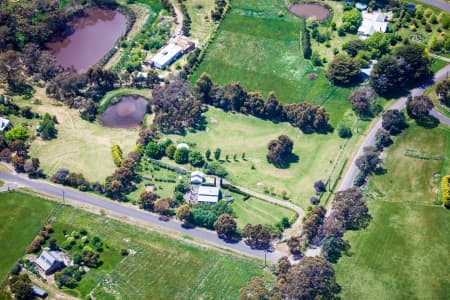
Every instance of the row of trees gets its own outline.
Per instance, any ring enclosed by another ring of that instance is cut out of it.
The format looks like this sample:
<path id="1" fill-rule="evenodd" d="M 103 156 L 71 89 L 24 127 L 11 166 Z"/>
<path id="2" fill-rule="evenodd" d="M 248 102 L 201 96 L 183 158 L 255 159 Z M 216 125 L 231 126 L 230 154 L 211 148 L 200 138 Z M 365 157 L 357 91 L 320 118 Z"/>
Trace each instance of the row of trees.
<path id="1" fill-rule="evenodd" d="M 305 132 L 309 133 L 314 132 L 325 133 L 330 130 L 329 119 L 329 115 L 322 106 L 313 106 L 307 103 L 299 103 L 288 105 L 281 104 L 277 99 L 274 93 L 269 94 L 266 102 L 260 93 L 248 93 L 240 83 L 235 82 L 222 87 L 213 83 L 209 75 L 204 72 L 197 81 L 194 90 L 196 98 L 202 103 L 214 106 L 222 109 L 226 111 L 234 111 L 255 116 L 256 117 L 270 120 L 274 122 L 288 122 L 293 126 L 298 128 Z"/>

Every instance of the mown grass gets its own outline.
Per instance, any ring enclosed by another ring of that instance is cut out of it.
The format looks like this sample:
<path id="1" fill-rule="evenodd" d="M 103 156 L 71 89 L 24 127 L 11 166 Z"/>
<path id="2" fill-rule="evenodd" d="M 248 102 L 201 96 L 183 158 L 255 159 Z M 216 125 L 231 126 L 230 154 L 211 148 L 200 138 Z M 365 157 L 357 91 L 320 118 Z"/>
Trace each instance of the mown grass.
<path id="1" fill-rule="evenodd" d="M 4 192 L 0 194 L 0 242 L 2 246 L 2 254 L 0 257 L 0 280 L 3 280 L 16 262 L 24 252 L 28 245 L 39 231 L 47 218 L 56 205 L 56 203 L 45 200 L 18 192 Z"/>
<path id="2" fill-rule="evenodd" d="M 34 141 L 30 149 L 30 155 L 39 158 L 41 163 L 41 167 L 45 173 L 51 176 L 55 173 L 57 169 L 63 167 L 75 172 L 81 172 L 91 181 L 102 181 L 114 171 L 115 167 L 112 159 L 110 147 L 114 144 L 119 144 L 124 154 L 132 150 L 138 137 L 138 131 L 134 129 L 113 129 L 104 127 L 97 121 L 92 123 L 82 120 L 77 110 L 73 110 L 61 104 L 57 105 L 45 96 L 45 91 L 38 89 L 36 95 L 36 97 L 42 100 L 43 104 L 39 105 L 35 105 L 28 101 L 19 101 L 21 106 L 26 105 L 32 107 L 32 110 L 41 114 L 47 112 L 52 115 L 56 115 L 59 124 L 57 126 L 58 134 L 58 138 L 48 141 L 44 141 L 39 139 Z"/>
<path id="3" fill-rule="evenodd" d="M 232 194 L 234 199 L 231 205 L 232 209 L 236 213 L 237 219 L 238 228 L 242 229 L 247 223 L 254 224 L 271 225 L 275 225 L 281 221 L 283 217 L 287 217 L 290 221 L 295 217 L 295 212 L 291 210 L 284 207 L 280 206 L 255 198 L 250 198 L 244 201 L 242 196 L 236 194 Z"/>
<path id="4" fill-rule="evenodd" d="M 266 95 L 271 91 L 275 91 L 280 100 L 285 103 L 292 103 L 302 101 L 324 105 L 334 118 L 339 118 L 349 107 L 347 99 L 350 90 L 332 86 L 325 77 L 323 69 L 313 67 L 310 61 L 303 59 L 300 44 L 300 20 L 289 14 L 284 1 L 278 0 L 274 1 L 233 1 L 233 7 L 220 26 L 216 39 L 212 42 L 203 62 L 190 79 L 194 82 L 205 71 L 212 76 L 213 81 L 223 85 L 233 81 L 239 81 L 250 91 L 259 91 Z M 308 75 L 312 73 L 318 74 L 317 79 L 313 80 L 308 79 Z"/>
<path id="5" fill-rule="evenodd" d="M 65 228 L 68 232 L 85 228 L 92 235 L 98 235 L 109 247 L 100 255 L 104 263 L 99 269 L 89 271 L 81 281 L 77 290 L 82 298 L 91 292 L 98 299 L 234 299 L 238 298 L 239 290 L 248 281 L 255 276 L 264 274 L 259 261 L 232 256 L 172 239 L 154 232 L 150 232 L 135 226 L 128 225 L 99 216 L 68 207 L 64 207 L 58 215 L 54 227 L 57 232 Z M 122 248 L 129 249 L 134 253 L 124 258 L 120 257 L 119 253 Z"/>
<path id="6" fill-rule="evenodd" d="M 450 130 L 446 128 L 425 129 L 412 125 L 405 134 L 397 139 L 394 146 L 388 150 L 385 164 L 388 171 L 385 175 L 371 178 L 367 189 L 368 199 L 374 199 L 368 203 L 373 220 L 366 231 L 348 232 L 345 237 L 351 244 L 351 257 L 342 257 L 336 266 L 338 284 L 343 286 L 342 299 L 441 299 L 448 298 L 450 287 L 448 246 L 450 242 L 448 231 L 450 224 L 450 211 L 433 204 L 436 199 L 437 184 L 433 180 L 433 173 L 447 174 L 450 170 L 448 159 L 450 155 Z M 407 147 L 427 153 L 444 157 L 444 161 L 422 160 L 404 156 Z"/>
<path id="7" fill-rule="evenodd" d="M 186 141 L 195 145 L 196 149 L 204 153 L 209 148 L 213 153 L 216 148 L 221 148 L 223 164 L 229 173 L 229 177 L 234 184 L 263 192 L 260 182 L 267 187 L 273 187 L 278 196 L 283 190 L 287 191 L 291 201 L 305 208 L 308 206 L 310 197 L 314 195 L 313 183 L 318 180 L 325 180 L 337 159 L 338 154 L 344 146 L 346 140 L 339 138 L 336 132 L 325 135 L 314 134 L 309 136 L 305 134 L 286 123 L 277 124 L 241 114 L 227 113 L 211 107 L 206 114 L 207 130 L 188 134 L 182 137 L 178 136 L 171 137 L 175 141 Z M 296 162 L 291 163 L 288 169 L 279 169 L 268 163 L 266 158 L 268 142 L 282 134 L 287 134 L 294 142 L 294 152 L 300 159 Z M 356 143 L 367 124 L 362 121 L 359 135 L 354 131 L 354 136 L 350 141 L 345 154 L 339 158 L 340 163 Z M 245 160 L 241 159 L 243 151 L 247 155 Z M 228 153 L 230 159 L 227 163 L 224 158 Z M 233 154 L 237 154 L 238 161 L 233 160 Z M 348 116 L 351 122 L 354 117 Z"/>
<path id="8" fill-rule="evenodd" d="M 214 0 L 186 0 L 185 4 L 192 22 L 191 25 L 190 38 L 196 40 L 199 44 L 204 44 L 217 25 L 211 18 L 211 11 L 215 9 L 215 4 Z"/>

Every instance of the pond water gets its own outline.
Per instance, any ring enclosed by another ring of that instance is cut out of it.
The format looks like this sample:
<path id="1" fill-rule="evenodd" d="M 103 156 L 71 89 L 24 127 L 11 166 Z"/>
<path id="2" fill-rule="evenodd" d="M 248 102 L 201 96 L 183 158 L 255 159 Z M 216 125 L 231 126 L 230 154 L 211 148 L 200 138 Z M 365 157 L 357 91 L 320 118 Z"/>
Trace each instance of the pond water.
<path id="1" fill-rule="evenodd" d="M 118 39 L 125 34 L 127 23 L 126 15 L 114 10 L 92 7 L 84 10 L 84 15 L 74 19 L 67 24 L 74 32 L 61 41 L 47 43 L 46 45 L 55 56 L 58 62 L 65 68 L 74 67 L 78 73 L 83 73 L 91 66 L 97 63 L 112 47 Z"/>
<path id="2" fill-rule="evenodd" d="M 104 126 L 114 128 L 133 128 L 141 125 L 143 119 L 146 113 L 148 102 L 144 97 L 138 96 L 123 96 L 119 102 L 115 104 L 108 107 L 101 116 L 101 121 Z"/>
<path id="3" fill-rule="evenodd" d="M 289 11 L 296 16 L 305 18 L 316 17 L 317 21 L 322 21 L 326 20 L 329 16 L 330 12 L 327 8 L 322 5 L 318 4 L 310 3 L 298 3 L 294 4 L 289 7 Z"/>

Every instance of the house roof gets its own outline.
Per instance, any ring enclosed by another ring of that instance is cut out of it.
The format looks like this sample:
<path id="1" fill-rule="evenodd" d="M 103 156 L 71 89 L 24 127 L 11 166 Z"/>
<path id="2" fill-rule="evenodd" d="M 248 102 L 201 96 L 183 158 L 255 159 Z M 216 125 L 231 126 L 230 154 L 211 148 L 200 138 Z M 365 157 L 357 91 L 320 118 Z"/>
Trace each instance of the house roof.
<path id="1" fill-rule="evenodd" d="M 38 296 L 43 297 L 47 295 L 47 292 L 39 287 L 38 287 L 34 285 L 31 286 L 33 287 L 31 287 L 34 294 Z"/>
<path id="2" fill-rule="evenodd" d="M 179 46 L 171 43 L 166 46 L 159 51 L 151 60 L 155 65 L 164 66 L 168 64 L 173 58 L 181 53 L 183 49 Z"/>
<path id="3" fill-rule="evenodd" d="M 35 261 L 36 264 L 45 271 L 49 270 L 53 265 L 56 262 L 61 262 L 62 260 L 59 255 L 58 252 L 54 251 L 43 251 L 39 258 Z"/>
<path id="4" fill-rule="evenodd" d="M 379 12 L 374 12 L 370 13 L 365 11 L 366 12 L 362 12 L 363 21 L 364 20 L 375 21 L 380 22 L 384 22 L 386 18 L 386 17 L 383 13 Z"/>
<path id="5" fill-rule="evenodd" d="M 369 13 L 365 11 L 366 12 L 362 12 L 363 20 L 361 25 L 358 29 L 358 33 L 360 34 L 369 36 L 376 32 L 386 32 L 388 24 L 388 22 L 385 22 L 386 18 L 386 17 L 383 13 L 379 12 L 377 12 Z"/>
<path id="6" fill-rule="evenodd" d="M 6 130 L 5 129 L 10 123 L 10 122 L 7 118 L 1 117 L 0 118 L 0 131 Z"/>
<path id="7" fill-rule="evenodd" d="M 185 143 L 181 143 L 177 145 L 176 148 L 178 149 L 182 148 L 189 149 L 189 145 Z"/>
<path id="8" fill-rule="evenodd" d="M 197 201 L 199 202 L 203 202 L 216 203 L 218 200 L 219 192 L 219 188 L 215 187 L 207 186 L 200 186 L 198 190 L 198 197 Z"/>

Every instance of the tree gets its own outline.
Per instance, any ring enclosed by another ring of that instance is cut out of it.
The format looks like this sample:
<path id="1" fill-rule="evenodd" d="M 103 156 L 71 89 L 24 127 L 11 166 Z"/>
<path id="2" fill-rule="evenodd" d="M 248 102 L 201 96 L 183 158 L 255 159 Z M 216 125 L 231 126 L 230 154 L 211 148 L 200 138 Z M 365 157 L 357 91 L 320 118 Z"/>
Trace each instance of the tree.
<path id="1" fill-rule="evenodd" d="M 24 274 L 14 275 L 9 278 L 9 284 L 11 291 L 14 295 L 14 299 L 21 300 L 25 300 L 34 299 L 34 294 L 32 289 L 32 285 L 31 281 L 26 273 L 22 273 Z"/>
<path id="2" fill-rule="evenodd" d="M 159 214 L 164 215 L 168 214 L 170 211 L 171 203 L 172 205 L 173 201 L 171 198 L 162 198 L 164 199 L 159 199 L 154 202 L 154 211 Z"/>
<path id="3" fill-rule="evenodd" d="M 179 207 L 176 213 L 176 216 L 179 220 L 184 222 L 184 224 L 191 224 L 193 220 L 193 216 L 191 208 L 188 205 L 184 204 Z"/>
<path id="4" fill-rule="evenodd" d="M 154 206 L 156 201 L 159 197 L 157 194 L 150 191 L 144 191 L 144 192 L 140 194 L 139 204 L 141 208 L 145 209 L 146 210 L 152 211 L 154 210 Z"/>
<path id="5" fill-rule="evenodd" d="M 45 140 L 49 140 L 55 138 L 57 134 L 57 130 L 55 126 L 55 122 L 51 116 L 47 113 L 45 113 L 43 117 L 42 121 L 39 126 L 39 128 L 40 136 Z"/>
<path id="6" fill-rule="evenodd" d="M 327 77 L 333 84 L 338 85 L 346 86 L 351 85 L 357 82 L 359 77 L 360 71 L 360 66 L 358 62 L 350 57 L 345 55 L 338 55 L 329 63 L 326 73 Z"/>
<path id="7" fill-rule="evenodd" d="M 389 110 L 385 112 L 382 116 L 382 125 L 383 129 L 387 130 L 391 135 L 397 135 L 401 133 L 403 129 L 407 128 L 408 126 L 404 115 L 403 112 L 393 109 L 395 110 Z"/>
<path id="8" fill-rule="evenodd" d="M 210 149 L 207 149 L 205 153 L 205 157 L 207 161 L 210 161 L 211 156 L 211 152 Z"/>
<path id="9" fill-rule="evenodd" d="M 206 104 L 210 104 L 211 100 L 211 91 L 213 84 L 213 83 L 208 73 L 202 73 L 198 80 L 197 79 L 196 84 L 194 88 L 195 97 L 201 102 Z"/>
<path id="10" fill-rule="evenodd" d="M 245 225 L 242 232 L 242 236 L 245 240 L 246 244 L 247 244 L 252 248 L 261 249 L 265 249 L 269 248 L 271 240 L 271 235 L 269 231 L 260 224 L 253 226 L 250 224 L 246 224 L 248 225 Z"/>
<path id="11" fill-rule="evenodd" d="M 319 232 L 319 230 L 323 223 L 325 218 L 326 210 L 323 206 L 317 206 L 308 216 L 306 220 L 305 220 L 303 224 L 302 237 L 304 237 L 306 244 L 311 243 L 316 236 Z"/>
<path id="12" fill-rule="evenodd" d="M 350 230 L 358 230 L 367 227 L 371 219 L 367 206 L 360 189 L 358 188 L 351 188 L 346 190 L 342 191 L 336 193 L 332 204 L 332 208 L 333 212 L 331 217 L 337 218 L 342 220 L 345 229 Z"/>
<path id="13" fill-rule="evenodd" d="M 402 66 L 401 64 L 403 74 L 405 74 L 406 80 L 408 84 L 416 84 L 430 76 L 432 74 L 431 67 L 431 60 L 426 50 L 425 46 L 418 43 L 409 43 L 411 44 L 399 46 L 395 50 L 394 55 L 401 58 L 403 61 Z"/>
<path id="14" fill-rule="evenodd" d="M 296 255 L 301 255 L 302 253 L 302 249 L 303 245 L 301 237 L 292 237 L 287 241 L 287 245 L 291 254 Z"/>
<path id="15" fill-rule="evenodd" d="M 75 73 L 69 71 L 65 71 L 56 75 L 48 84 L 46 88 L 46 93 L 51 97 L 53 97 L 58 100 L 66 100 L 75 98 L 81 94 L 80 90 L 86 85 L 87 79 L 85 74 L 81 74 Z"/>
<path id="16" fill-rule="evenodd" d="M 187 148 L 181 147 L 177 149 L 176 150 L 174 154 L 174 159 L 176 163 L 181 164 L 186 164 L 189 160 L 189 151 Z"/>
<path id="17" fill-rule="evenodd" d="M 366 147 L 363 154 L 356 159 L 355 163 L 362 173 L 366 175 L 371 174 L 378 171 L 380 168 L 381 163 L 382 165 L 382 160 L 379 158 L 379 154 L 374 147 Z"/>
<path id="18" fill-rule="evenodd" d="M 240 299 L 243 300 L 269 300 L 270 298 L 270 292 L 268 288 L 266 286 L 263 279 L 260 277 L 255 277 L 242 288 L 241 287 L 240 294 Z"/>
<path id="19" fill-rule="evenodd" d="M 342 17 L 342 23 L 343 21 L 342 27 L 345 32 L 354 33 L 356 33 L 362 21 L 362 14 L 357 9 L 353 9 L 351 10 L 345 11 Z"/>
<path id="20" fill-rule="evenodd" d="M 153 141 L 150 141 L 145 148 L 145 154 L 149 157 L 155 159 L 161 159 L 164 154 L 164 151 L 161 146 L 157 143 Z"/>
<path id="21" fill-rule="evenodd" d="M 221 149 L 219 148 L 217 148 L 214 153 L 214 156 L 215 160 L 219 160 L 221 155 Z"/>
<path id="22" fill-rule="evenodd" d="M 231 105 L 231 109 L 235 111 L 240 112 L 242 107 L 243 107 L 248 97 L 248 95 L 246 91 L 239 82 L 234 82 L 229 84 L 224 87 L 224 96 Z"/>
<path id="23" fill-rule="evenodd" d="M 326 187 L 323 181 L 321 180 L 314 182 L 314 188 L 317 194 L 318 193 L 326 192 Z"/>
<path id="24" fill-rule="evenodd" d="M 355 110 L 360 116 L 364 117 L 368 117 L 373 116 L 374 105 L 375 105 L 374 101 L 377 96 L 375 92 L 372 88 L 368 87 L 363 87 L 353 90 L 349 98 L 353 110 Z"/>
<path id="25" fill-rule="evenodd" d="M 212 161 L 212 162 L 207 163 L 204 169 L 205 169 L 205 173 L 209 175 L 215 175 L 223 178 L 227 176 L 228 174 L 227 170 L 225 168 L 220 162 L 216 161 Z"/>
<path id="26" fill-rule="evenodd" d="M 393 145 L 393 140 L 392 140 L 390 135 L 388 131 L 382 128 L 378 129 L 375 136 L 376 138 L 376 148 L 379 150 L 383 150 L 384 147 L 389 147 L 392 143 Z"/>
<path id="27" fill-rule="evenodd" d="M 331 264 L 323 258 L 319 256 L 313 257 L 305 257 L 299 261 L 299 263 L 291 267 L 285 276 L 285 280 L 279 281 L 278 284 L 282 299 L 338 299 L 337 295 L 340 291 L 340 287 L 336 282 L 335 273 Z"/>
<path id="28" fill-rule="evenodd" d="M 190 162 L 192 166 L 197 167 L 201 167 L 204 165 L 205 161 L 203 156 L 201 152 L 197 151 L 193 151 L 189 153 L 189 162 Z"/>
<path id="29" fill-rule="evenodd" d="M 377 93 L 381 95 L 385 95 L 390 92 L 403 86 L 404 77 L 400 70 L 400 62 L 396 58 L 389 56 L 383 56 L 375 65 L 370 75 L 370 83 L 373 88 Z"/>
<path id="30" fill-rule="evenodd" d="M 407 112 L 410 117 L 414 119 L 416 119 L 422 121 L 428 118 L 430 112 L 434 106 L 433 102 L 431 100 L 428 96 L 420 95 L 422 96 L 415 96 L 411 98 L 413 99 L 408 99 L 407 104 Z"/>
<path id="31" fill-rule="evenodd" d="M 349 250 L 351 248 L 350 247 L 349 243 L 344 240 L 340 237 L 327 236 L 322 242 L 322 247 L 321 252 L 325 259 L 332 263 L 336 263 L 341 256 L 341 253 Z"/>
<path id="32" fill-rule="evenodd" d="M 28 129 L 21 125 L 19 125 L 6 132 L 5 137 L 7 141 L 11 141 L 20 140 L 25 141 L 28 139 L 29 135 Z"/>
<path id="33" fill-rule="evenodd" d="M 16 154 L 12 157 L 12 161 L 11 161 L 13 166 L 17 172 L 24 172 L 24 169 L 26 161 L 25 158 Z"/>
<path id="34" fill-rule="evenodd" d="M 174 159 L 174 155 L 177 149 L 175 145 L 174 144 L 170 144 L 169 147 L 168 145 L 165 151 L 166 156 L 171 159 Z"/>
<path id="35" fill-rule="evenodd" d="M 293 146 L 293 142 L 288 136 L 284 135 L 280 135 L 277 139 L 269 142 L 268 147 L 269 152 L 266 157 L 268 161 L 278 168 L 286 166 L 288 158 L 292 155 Z"/>
<path id="36" fill-rule="evenodd" d="M 364 42 L 363 41 L 359 39 L 354 39 L 356 40 L 347 41 L 349 42 L 344 43 L 342 47 L 344 51 L 346 51 L 351 57 L 355 57 L 361 49 L 362 50 L 366 50 L 366 46 Z"/>
<path id="37" fill-rule="evenodd" d="M 437 95 L 439 100 L 445 105 L 448 107 L 450 107 L 450 79 L 444 79 L 444 80 L 438 83 L 436 87 L 435 91 Z"/>
<path id="38" fill-rule="evenodd" d="M 365 40 L 364 39 L 364 43 L 369 51 L 371 52 L 372 56 L 372 58 L 379 58 L 389 52 L 390 40 L 392 39 L 387 34 L 380 32 L 376 32 L 373 34 Z"/>
<path id="39" fill-rule="evenodd" d="M 231 216 L 227 214 L 221 214 L 217 220 L 214 224 L 214 228 L 221 239 L 229 240 L 233 238 L 236 235 L 237 231 L 237 224 L 234 218 Z"/>

